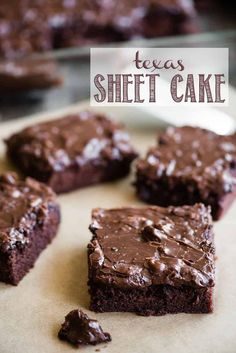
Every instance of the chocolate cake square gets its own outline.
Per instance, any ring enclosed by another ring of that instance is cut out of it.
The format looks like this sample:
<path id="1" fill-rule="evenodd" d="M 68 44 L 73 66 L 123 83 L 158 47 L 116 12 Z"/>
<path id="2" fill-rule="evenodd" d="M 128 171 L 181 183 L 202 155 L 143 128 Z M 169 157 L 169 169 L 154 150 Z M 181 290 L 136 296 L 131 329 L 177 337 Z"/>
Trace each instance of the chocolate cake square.
<path id="1" fill-rule="evenodd" d="M 152 206 L 141 208 L 95 209 L 92 213 L 92 223 L 89 228 L 93 234 L 92 240 L 88 246 L 89 285 L 91 298 L 90 309 L 96 312 L 133 312 L 143 315 L 163 315 L 169 313 L 210 313 L 213 309 L 213 290 L 215 273 L 214 256 L 215 249 L 213 240 L 212 219 L 210 213 L 210 208 L 200 204 L 190 206 L 161 208 L 157 206 Z"/>
<path id="2" fill-rule="evenodd" d="M 126 176 L 129 172 L 131 163 L 137 155 L 133 148 L 131 147 L 128 134 L 124 130 L 122 126 L 110 120 L 105 116 L 89 112 L 81 112 L 81 113 L 64 117 L 59 119 L 31 126 L 12 136 L 6 141 L 8 153 L 8 155 L 20 170 L 27 175 L 46 183 L 58 193 L 67 192 L 74 189 L 98 183 L 118 179 Z"/>
<path id="3" fill-rule="evenodd" d="M 0 280 L 9 284 L 16 285 L 34 265 L 37 258 L 42 251 L 51 241 L 56 234 L 60 221 L 60 213 L 59 206 L 55 199 L 55 195 L 50 188 L 28 177 L 25 181 L 21 181 L 12 173 L 7 173 L 0 176 Z"/>
<path id="4" fill-rule="evenodd" d="M 179 128 L 168 128 L 166 132 L 160 134 L 157 146 L 149 149 L 145 158 L 138 161 L 137 165 L 136 180 L 135 184 L 139 198 L 146 202 L 162 206 L 167 206 L 172 205 L 176 206 L 187 205 L 192 205 L 199 202 L 211 206 L 213 219 L 218 220 L 226 211 L 234 200 L 236 191 L 236 134 L 225 136 L 218 135 L 213 132 L 203 129 L 186 126 Z"/>

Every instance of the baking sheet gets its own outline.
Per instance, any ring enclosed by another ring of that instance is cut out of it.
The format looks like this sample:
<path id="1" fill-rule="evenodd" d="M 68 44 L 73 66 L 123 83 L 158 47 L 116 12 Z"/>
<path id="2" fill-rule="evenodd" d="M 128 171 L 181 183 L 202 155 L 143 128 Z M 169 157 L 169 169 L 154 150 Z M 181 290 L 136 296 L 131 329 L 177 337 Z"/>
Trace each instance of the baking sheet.
<path id="1" fill-rule="evenodd" d="M 17 287 L 0 284 L 0 353 L 67 353 L 76 351 L 69 344 L 59 341 L 56 335 L 65 316 L 70 310 L 80 307 L 93 318 L 98 319 L 104 330 L 110 332 L 112 336 L 112 343 L 82 348 L 86 352 L 93 352 L 97 349 L 105 353 L 166 353 L 188 352 L 193 353 L 236 353 L 236 247 L 236 202 L 223 220 L 215 224 L 215 230 L 217 253 L 217 277 L 215 291 L 215 309 L 213 314 L 203 315 L 177 314 L 160 317 L 143 317 L 128 313 L 116 313 L 96 314 L 88 310 L 89 298 L 87 290 L 87 266 L 86 247 L 91 237 L 88 227 L 90 220 L 90 212 L 93 207 L 111 207 L 141 204 L 135 197 L 131 182 L 134 178 L 132 173 L 130 177 L 117 182 L 90 187 L 67 194 L 59 196 L 62 213 L 62 221 L 59 233 L 52 243 L 41 255 L 37 261 L 35 267 L 20 283 Z M 142 154 L 150 145 L 155 143 L 156 131 L 150 122 L 145 124 L 145 116 L 139 117 L 136 110 L 122 108 L 111 111 L 118 120 L 127 121 L 128 127 L 134 145 Z M 0 125 L 0 140 L 25 126 L 37 121 L 46 120 L 58 115 L 52 113 L 38 116 L 33 120 L 28 118 Z M 12 168 L 5 159 L 3 142 L 0 142 L 0 172 L 7 170 Z M 59 114 L 86 108 L 86 103 L 63 111 Z M 134 114 L 136 119 L 131 119 Z"/>

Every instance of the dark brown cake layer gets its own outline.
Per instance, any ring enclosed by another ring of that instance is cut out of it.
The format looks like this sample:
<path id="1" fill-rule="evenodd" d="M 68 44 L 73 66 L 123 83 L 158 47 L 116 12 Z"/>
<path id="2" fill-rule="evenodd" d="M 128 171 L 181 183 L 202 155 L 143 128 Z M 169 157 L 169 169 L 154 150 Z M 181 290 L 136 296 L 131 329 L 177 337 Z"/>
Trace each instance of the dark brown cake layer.
<path id="1" fill-rule="evenodd" d="M 37 0 L 33 1 L 27 0 L 1 0 L 0 7 L 0 55 L 10 58 L 18 57 L 38 51 L 43 51 L 58 48 L 68 47 L 100 42 L 117 41 L 139 37 L 153 37 L 165 35 L 173 35 L 183 33 L 191 33 L 196 31 L 195 16 L 194 8 L 191 0 L 182 1 L 180 0 L 122 0 L 118 1 L 114 0 L 107 1 L 95 0 L 76 0 L 72 1 L 58 0 Z"/>
<path id="2" fill-rule="evenodd" d="M 172 205 L 177 206 L 187 204 L 191 205 L 200 202 L 211 206 L 213 218 L 216 220 L 220 218 L 234 200 L 236 189 L 236 181 L 235 177 L 236 169 L 236 134 L 229 136 L 221 136 L 204 129 L 188 127 L 179 128 L 170 128 L 165 132 L 159 136 L 158 145 L 150 149 L 145 158 L 138 161 L 137 165 L 136 182 L 137 194 L 143 200 L 149 203 L 164 206 Z"/>
<path id="3" fill-rule="evenodd" d="M 60 211 L 53 192 L 46 186 L 32 179 L 28 178 L 24 181 L 19 181 L 15 175 L 11 174 L 5 174 L 0 177 L 0 281 L 16 285 L 33 266 L 37 258 L 41 252 L 51 241 L 56 234 L 60 221 Z"/>
<path id="4" fill-rule="evenodd" d="M 114 287 L 112 285 L 104 286 L 100 286 L 97 284 L 91 284 L 90 289 L 91 300 L 90 309 L 96 312 L 133 312 L 143 316 L 172 314 L 181 313 L 211 313 L 213 310 L 213 288 L 195 288 L 187 286 L 176 287 L 167 285 L 158 285 L 140 289 L 136 288 L 129 289 Z"/>
<path id="5" fill-rule="evenodd" d="M 35 125 L 11 136 L 6 142 L 9 156 L 24 173 L 48 184 L 58 193 L 65 192 L 81 187 L 105 181 L 109 181 L 123 177 L 129 173 L 131 163 L 136 156 L 135 150 L 131 147 L 128 134 L 124 131 L 122 126 L 111 121 L 104 116 L 98 114 L 87 112 L 83 112 L 76 115 L 72 115 L 56 120 Z"/>
<path id="6" fill-rule="evenodd" d="M 88 247 L 89 263 L 89 282 L 91 298 L 91 309 L 98 311 L 128 311 L 137 312 L 145 315 L 152 314 L 159 315 L 170 312 L 212 312 L 212 288 L 214 284 L 214 250 L 211 211 L 202 204 L 192 206 L 174 207 L 164 208 L 152 206 L 144 208 L 126 208 L 106 210 L 102 209 L 94 209 L 92 216 L 92 222 L 90 229 L 94 236 Z M 175 297 L 175 302 L 170 301 L 171 296 Z"/>

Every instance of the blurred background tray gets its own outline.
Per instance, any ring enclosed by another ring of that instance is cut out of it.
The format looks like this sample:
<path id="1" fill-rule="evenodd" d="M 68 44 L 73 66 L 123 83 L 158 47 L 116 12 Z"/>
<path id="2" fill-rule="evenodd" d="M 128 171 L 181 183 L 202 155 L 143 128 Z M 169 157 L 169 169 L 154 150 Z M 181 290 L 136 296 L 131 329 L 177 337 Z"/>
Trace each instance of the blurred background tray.
<path id="1" fill-rule="evenodd" d="M 64 78 L 64 83 L 61 87 L 57 87 L 46 91 L 32 91 L 29 93 L 20 93 L 8 95 L 0 95 L 0 121 L 8 120 L 18 118 L 38 112 L 49 111 L 63 107 L 89 98 L 90 89 L 89 64 L 89 57 L 90 45 L 77 48 L 70 48 L 57 50 L 31 56 L 33 60 L 53 58 L 57 60 L 60 72 Z M 118 46 L 127 47 L 202 47 L 228 47 L 230 56 L 230 69 L 229 76 L 231 85 L 236 87 L 236 23 L 233 3 L 227 10 L 220 9 L 212 2 L 211 7 L 205 8 L 208 2 L 199 0 L 200 6 L 198 22 L 201 33 L 192 35 L 185 35 L 164 37 L 160 37 L 153 39 L 142 39 L 125 42 L 120 42 L 105 44 L 93 45 L 93 47 L 114 47 Z"/>

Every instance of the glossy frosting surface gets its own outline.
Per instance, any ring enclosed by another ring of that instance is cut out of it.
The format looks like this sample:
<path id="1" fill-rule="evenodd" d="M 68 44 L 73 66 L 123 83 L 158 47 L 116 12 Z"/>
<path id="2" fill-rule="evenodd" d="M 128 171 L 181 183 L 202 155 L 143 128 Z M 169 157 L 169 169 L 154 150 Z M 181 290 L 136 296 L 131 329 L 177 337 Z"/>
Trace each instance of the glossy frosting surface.
<path id="1" fill-rule="evenodd" d="M 90 279 L 95 282 L 113 285 L 120 287 L 144 287 L 152 285 L 167 284 L 175 286 L 186 285 L 200 287 L 209 287 L 214 286 L 214 251 L 212 223 L 209 209 L 200 203 L 193 206 L 173 207 L 164 208 L 152 206 L 143 208 L 126 208 L 106 210 L 102 209 L 93 209 L 92 222 L 90 229 L 95 236 L 89 246 Z"/>
<path id="2" fill-rule="evenodd" d="M 195 15 L 194 7 L 191 1 L 185 0 L 108 0 L 20 0 L 1 0 L 0 5 L 0 54 L 9 58 L 18 57 L 37 51 L 42 51 L 72 46 L 77 46 L 92 43 L 123 40 L 135 37 L 150 36 L 191 32 L 193 30 L 182 25 Z M 154 20 L 157 16 L 158 22 Z"/>

